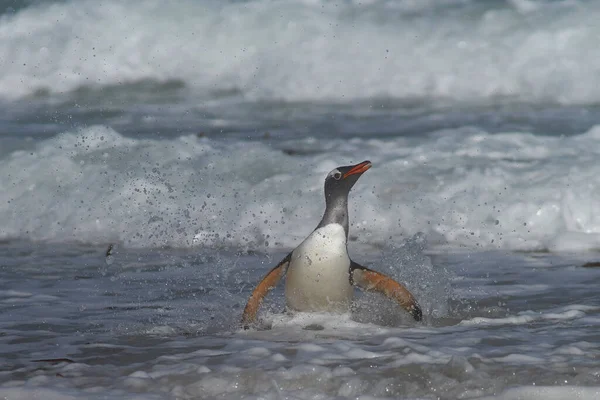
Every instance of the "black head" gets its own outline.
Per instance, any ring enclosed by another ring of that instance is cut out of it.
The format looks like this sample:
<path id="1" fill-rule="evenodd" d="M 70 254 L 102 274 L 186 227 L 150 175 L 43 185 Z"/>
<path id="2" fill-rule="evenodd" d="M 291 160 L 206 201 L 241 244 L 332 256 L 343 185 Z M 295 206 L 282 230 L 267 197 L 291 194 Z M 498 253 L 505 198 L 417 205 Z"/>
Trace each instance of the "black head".
<path id="1" fill-rule="evenodd" d="M 343 197 L 347 197 L 350 191 L 361 175 L 371 167 L 371 161 L 364 161 L 358 164 L 349 166 L 341 166 L 331 171 L 326 178 L 324 188 L 327 202 L 336 198 Z"/>
<path id="2" fill-rule="evenodd" d="M 349 220 L 348 213 L 348 195 L 351 189 L 362 174 L 368 170 L 371 166 L 371 161 L 365 161 L 355 165 L 338 167 L 329 173 L 326 178 L 324 187 L 325 191 L 326 205 L 326 209 L 322 219 L 316 229 L 332 223 L 336 223 L 343 226 L 347 237 L 348 237 Z"/>

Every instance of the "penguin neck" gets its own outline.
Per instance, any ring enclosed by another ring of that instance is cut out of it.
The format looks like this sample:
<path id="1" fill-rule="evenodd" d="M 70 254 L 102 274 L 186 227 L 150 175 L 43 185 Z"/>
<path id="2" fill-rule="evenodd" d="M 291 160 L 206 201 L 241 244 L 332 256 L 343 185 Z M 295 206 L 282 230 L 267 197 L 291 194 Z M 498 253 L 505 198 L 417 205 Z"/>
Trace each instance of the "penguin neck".
<path id="1" fill-rule="evenodd" d="M 326 208 L 323 216 L 319 224 L 316 229 L 323 227 L 330 224 L 340 224 L 344 229 L 347 240 L 348 238 L 349 227 L 348 206 L 348 195 L 340 195 L 338 196 L 326 196 Z"/>

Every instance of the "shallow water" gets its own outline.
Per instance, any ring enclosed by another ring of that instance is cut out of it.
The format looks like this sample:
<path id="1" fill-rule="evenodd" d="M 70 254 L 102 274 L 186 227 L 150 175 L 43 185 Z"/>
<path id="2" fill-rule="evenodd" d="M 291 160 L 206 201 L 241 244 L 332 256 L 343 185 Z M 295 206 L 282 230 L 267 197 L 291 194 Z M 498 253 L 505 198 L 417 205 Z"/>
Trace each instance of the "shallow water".
<path id="1" fill-rule="evenodd" d="M 176 250 L 131 250 L 115 248 L 110 265 L 105 262 L 104 249 L 90 246 L 36 245 L 20 242 L 4 243 L 0 249 L 1 355 L 2 359 L 0 395 L 10 398 L 184 398 L 328 398 L 365 396 L 369 398 L 562 398 L 566 395 L 587 399 L 598 398 L 600 301 L 597 295 L 600 269 L 582 267 L 592 257 L 542 253 L 434 251 L 424 255 L 422 238 L 414 238 L 395 249 L 372 251 L 361 249 L 354 257 L 405 282 L 423 304 L 425 319 L 417 324 L 401 310 L 376 295 L 359 295 L 357 306 L 350 315 L 289 314 L 283 313 L 281 287 L 274 292 L 262 309 L 259 327 L 246 331 L 237 328 L 241 310 L 254 284 L 282 254 L 235 254 L 225 251 L 196 252 Z"/>
<path id="2" fill-rule="evenodd" d="M 439 399 L 600 399 L 598 335 L 600 298 L 597 294 L 600 253 L 600 165 L 600 54 L 597 42 L 600 6 L 588 0 L 437 1 L 391 0 L 303 0 L 181 1 L 173 4 L 152 0 L 17 0 L 0 2 L 0 217 L 0 399 L 381 398 Z M 323 177 L 335 167 L 369 159 L 374 164 L 350 193 L 350 252 L 353 259 L 403 281 L 423 305 L 424 322 L 417 323 L 391 303 L 375 295 L 360 294 L 349 315 L 286 314 L 281 287 L 270 295 L 253 330 L 239 330 L 238 319 L 253 287 L 267 271 L 314 228 L 323 211 Z"/>

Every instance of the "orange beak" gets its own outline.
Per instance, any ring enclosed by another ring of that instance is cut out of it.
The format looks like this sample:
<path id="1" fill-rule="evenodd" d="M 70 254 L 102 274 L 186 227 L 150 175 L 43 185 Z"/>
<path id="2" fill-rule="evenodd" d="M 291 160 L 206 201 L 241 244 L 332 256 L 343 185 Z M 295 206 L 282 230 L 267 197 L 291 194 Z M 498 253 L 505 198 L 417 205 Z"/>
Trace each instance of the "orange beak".
<path id="1" fill-rule="evenodd" d="M 357 174 L 361 174 L 367 171 L 371 166 L 372 165 L 370 161 L 365 161 L 356 165 L 349 171 L 343 175 L 343 178 L 346 178 L 351 175 Z"/>

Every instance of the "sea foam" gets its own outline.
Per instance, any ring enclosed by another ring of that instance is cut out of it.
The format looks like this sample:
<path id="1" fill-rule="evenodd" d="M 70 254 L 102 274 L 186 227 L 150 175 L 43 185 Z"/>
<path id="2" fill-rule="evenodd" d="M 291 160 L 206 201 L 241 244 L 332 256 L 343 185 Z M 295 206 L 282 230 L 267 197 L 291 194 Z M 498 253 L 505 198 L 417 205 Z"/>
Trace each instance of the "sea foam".
<path id="1" fill-rule="evenodd" d="M 596 39 L 600 29 L 596 23 L 600 5 L 592 2 L 549 2 L 513 1 L 501 4 L 466 1 L 435 2 L 395 1 L 386 0 L 330 2 L 324 0 L 182 1 L 167 7 L 160 1 L 84 0 L 37 4 L 3 16 L 0 23 L 0 98 L 12 99 L 39 93 L 62 93 L 85 88 L 116 87 L 125 83 L 145 81 L 182 83 L 199 96 L 216 94 L 239 93 L 248 98 L 281 99 L 295 101 L 332 99 L 340 101 L 378 96 L 404 99 L 437 98 L 471 101 L 492 100 L 502 97 L 526 101 L 572 104 L 600 102 L 600 55 Z"/>
<path id="2" fill-rule="evenodd" d="M 188 135 L 172 139 L 129 139 L 107 127 L 93 126 L 35 143 L 32 149 L 13 151 L 0 158 L 0 238 L 99 243 L 117 242 L 136 247 L 171 246 L 230 246 L 254 249 L 292 248 L 316 226 L 324 209 L 323 182 L 325 175 L 336 166 L 370 159 L 374 166 L 358 182 L 350 194 L 351 241 L 378 246 L 396 246 L 421 231 L 430 243 L 473 247 L 530 250 L 600 249 L 600 186 L 597 182 L 600 128 L 574 137 L 545 137 L 522 133 L 489 134 L 479 131 L 459 129 L 442 132 L 432 140 L 333 140 L 337 145 L 329 152 L 292 156 L 263 142 L 222 141 Z M 320 139 L 306 139 L 307 145 L 319 147 Z"/>

